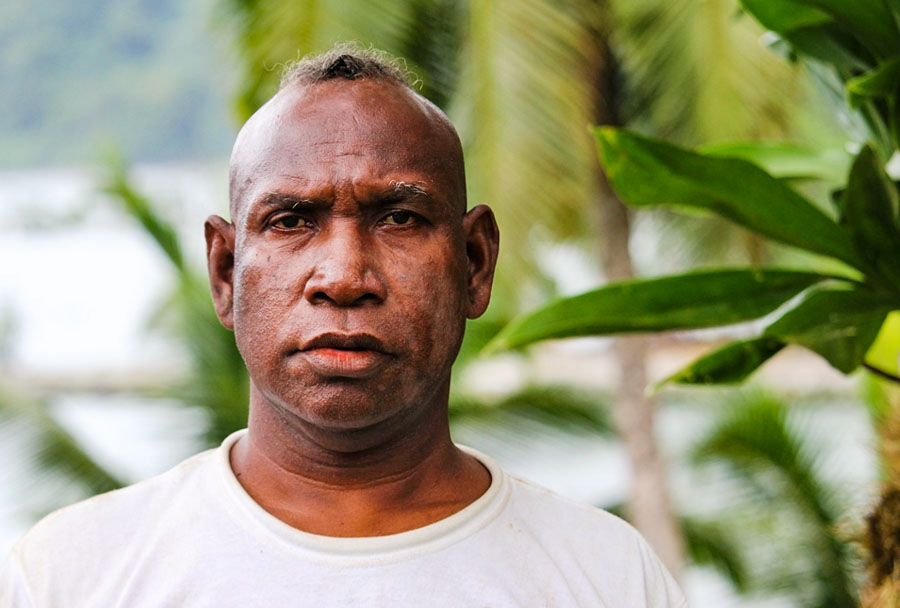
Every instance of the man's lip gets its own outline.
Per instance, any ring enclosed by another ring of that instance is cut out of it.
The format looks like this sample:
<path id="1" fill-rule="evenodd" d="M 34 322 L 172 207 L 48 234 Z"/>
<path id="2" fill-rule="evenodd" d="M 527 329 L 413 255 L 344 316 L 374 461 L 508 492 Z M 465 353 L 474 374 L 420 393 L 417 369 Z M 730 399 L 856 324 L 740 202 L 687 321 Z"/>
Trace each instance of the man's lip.
<path id="1" fill-rule="evenodd" d="M 306 342 L 299 350 L 298 354 L 315 372 L 326 377 L 363 378 L 375 373 L 390 359 L 390 354 L 381 341 L 369 334 L 348 334 L 326 333 L 318 336 Z"/>
<path id="2" fill-rule="evenodd" d="M 363 333 L 345 334 L 333 332 L 321 334 L 307 341 L 300 347 L 299 351 L 306 351 L 318 349 L 334 349 L 350 351 L 374 351 L 385 354 L 390 354 L 382 341 L 370 334 Z"/>

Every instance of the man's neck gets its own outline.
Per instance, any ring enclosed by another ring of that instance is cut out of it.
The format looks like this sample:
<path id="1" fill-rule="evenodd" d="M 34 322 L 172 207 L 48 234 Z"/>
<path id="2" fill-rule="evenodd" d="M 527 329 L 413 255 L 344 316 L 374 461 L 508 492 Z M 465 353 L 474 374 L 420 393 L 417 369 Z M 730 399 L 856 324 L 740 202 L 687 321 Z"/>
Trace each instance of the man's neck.
<path id="1" fill-rule="evenodd" d="M 249 431 L 231 450 L 231 465 L 240 483 L 255 501 L 272 515 L 292 526 L 311 533 L 329 536 L 376 536 L 403 532 L 436 522 L 464 508 L 486 491 L 490 484 L 490 475 L 480 463 L 457 448 L 450 439 L 446 413 L 446 391 L 442 391 L 443 406 L 439 403 L 418 410 L 404 412 L 371 428 L 351 431 L 329 431 L 310 424 L 271 404 L 257 390 L 252 389 Z"/>

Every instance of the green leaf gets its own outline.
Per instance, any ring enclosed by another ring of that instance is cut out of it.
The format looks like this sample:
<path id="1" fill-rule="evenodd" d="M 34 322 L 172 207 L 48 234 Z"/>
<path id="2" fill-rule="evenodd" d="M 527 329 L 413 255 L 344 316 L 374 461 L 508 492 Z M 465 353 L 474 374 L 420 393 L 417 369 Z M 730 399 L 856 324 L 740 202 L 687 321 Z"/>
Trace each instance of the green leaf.
<path id="1" fill-rule="evenodd" d="M 836 258 L 858 268 L 860 263 L 848 237 L 838 225 L 792 189 L 750 162 L 734 158 L 721 158 L 699 154 L 611 127 L 599 127 L 595 131 L 599 146 L 600 157 L 610 181 L 622 198 L 634 205 L 669 205 L 709 210 L 763 236 L 816 253 Z"/>
<path id="2" fill-rule="evenodd" d="M 881 98 L 896 95 L 900 81 L 900 57 L 894 57 L 866 73 L 852 79 L 846 83 L 850 106 L 858 107 L 863 100 L 874 97 Z"/>
<path id="3" fill-rule="evenodd" d="M 799 303 L 766 328 L 764 334 L 786 342 L 803 346 L 822 356 L 834 367 L 844 373 L 850 373 L 860 365 L 866 352 L 871 345 L 892 306 L 884 297 L 864 288 L 830 287 L 810 290 Z"/>
<path id="4" fill-rule="evenodd" d="M 820 274 L 782 270 L 766 270 L 740 269 L 699 272 L 653 279 L 616 283 L 576 296 L 557 300 L 510 323 L 485 347 L 485 352 L 519 347 L 541 340 L 566 337 L 706 327 L 735 323 L 763 316 L 806 288 L 827 278 Z"/>
<path id="5" fill-rule="evenodd" d="M 32 435 L 34 452 L 32 456 L 44 469 L 58 472 L 66 479 L 76 482 L 89 494 L 97 494 L 123 487 L 126 483 L 104 467 L 82 448 L 80 443 L 49 413 L 45 402 L 30 395 L 19 393 L 10 393 L 5 387 L 0 387 L 0 428 L 12 423 L 20 422 L 26 425 L 25 435 Z M 18 431 L 19 436 L 24 431 Z"/>
<path id="6" fill-rule="evenodd" d="M 888 129 L 890 134 L 892 147 L 889 149 L 891 154 L 896 149 L 900 149 L 900 85 L 898 85 L 898 90 L 889 101 L 889 106 Z"/>
<path id="7" fill-rule="evenodd" d="M 667 383 L 690 384 L 717 384 L 740 383 L 770 358 L 780 351 L 786 344 L 780 340 L 769 337 L 759 338 L 732 342 L 703 356 L 673 375 L 660 382 L 657 386 Z"/>
<path id="8" fill-rule="evenodd" d="M 110 163 L 111 174 L 108 181 L 103 190 L 114 197 L 124 210 L 133 216 L 142 226 L 148 235 L 152 237 L 172 264 L 180 271 L 184 268 L 184 260 L 177 234 L 173 226 L 162 218 L 149 200 L 134 188 L 128 178 L 126 169 L 120 160 L 113 159 Z"/>
<path id="9" fill-rule="evenodd" d="M 832 65 L 846 78 L 853 70 L 868 69 L 876 63 L 872 53 L 878 54 L 879 44 L 870 44 L 867 36 L 859 37 L 856 21 L 835 16 L 835 11 L 824 10 L 828 2 L 819 3 L 815 0 L 741 0 L 741 5 L 765 27 L 777 33 L 798 52 Z"/>
<path id="10" fill-rule="evenodd" d="M 888 315 L 875 340 L 866 355 L 866 362 L 895 375 L 900 374 L 900 312 L 893 312 Z"/>
<path id="11" fill-rule="evenodd" d="M 896 294 L 900 294 L 900 207 L 895 186 L 884 172 L 878 156 L 872 147 L 867 145 L 859 153 L 854 161 L 842 199 L 842 222 L 860 256 L 870 268 L 870 279 Z"/>
<path id="12" fill-rule="evenodd" d="M 700 151 L 705 155 L 743 159 L 757 165 L 774 177 L 792 179 L 819 179 L 843 184 L 851 163 L 851 158 L 844 150 L 836 148 L 810 149 L 795 144 L 778 142 L 738 142 L 736 143 L 719 144 L 703 147 Z"/>
<path id="13" fill-rule="evenodd" d="M 836 21 L 849 29 L 859 41 L 877 55 L 883 57 L 888 57 L 900 53 L 900 31 L 898 31 L 894 15 L 883 0 L 804 0 L 804 4 L 813 6 L 830 15 Z"/>
<path id="14" fill-rule="evenodd" d="M 784 35 L 801 28 L 822 25 L 832 19 L 853 34 L 855 38 L 878 56 L 887 57 L 900 52 L 900 43 L 899 36 L 893 15 L 883 0 L 741 0 L 742 6 L 767 28 Z"/>
<path id="15" fill-rule="evenodd" d="M 783 34 L 802 27 L 817 25 L 831 21 L 830 17 L 827 13 L 807 5 L 803 1 L 789 0 L 740 0 L 741 6 L 765 27 L 778 33 Z"/>
<path id="16" fill-rule="evenodd" d="M 797 52 L 819 60 L 834 67 L 838 72 L 842 79 L 848 78 L 852 73 L 870 69 L 876 62 L 871 53 L 860 44 L 851 34 L 834 22 L 800 28 L 782 35 Z"/>
<path id="17" fill-rule="evenodd" d="M 703 520 L 691 517 L 681 517 L 680 522 L 687 550 L 693 564 L 711 566 L 730 582 L 738 591 L 747 591 L 749 587 L 749 577 L 748 568 L 740 549 L 740 545 L 734 537 L 733 531 L 720 522 Z"/>

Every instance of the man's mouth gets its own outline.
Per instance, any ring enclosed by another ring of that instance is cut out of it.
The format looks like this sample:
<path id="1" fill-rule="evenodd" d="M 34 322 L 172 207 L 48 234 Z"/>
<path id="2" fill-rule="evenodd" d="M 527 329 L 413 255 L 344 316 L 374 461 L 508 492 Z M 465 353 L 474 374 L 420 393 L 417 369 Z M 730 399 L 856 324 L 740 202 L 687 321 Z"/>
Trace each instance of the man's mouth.
<path id="1" fill-rule="evenodd" d="M 361 378 L 369 376 L 378 371 L 392 356 L 380 340 L 370 334 L 349 334 L 327 333 L 315 337 L 302 345 L 298 354 L 314 371 L 323 376 L 330 377 Z"/>

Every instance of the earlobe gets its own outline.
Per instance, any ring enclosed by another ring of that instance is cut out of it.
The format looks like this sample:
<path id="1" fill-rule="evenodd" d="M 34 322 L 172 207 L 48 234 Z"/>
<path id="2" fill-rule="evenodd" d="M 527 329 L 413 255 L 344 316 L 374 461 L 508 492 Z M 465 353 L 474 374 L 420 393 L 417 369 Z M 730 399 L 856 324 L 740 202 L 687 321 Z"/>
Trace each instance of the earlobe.
<path id="1" fill-rule="evenodd" d="M 205 236 L 207 248 L 207 257 L 210 286 L 217 315 L 221 323 L 227 328 L 233 330 L 233 280 L 235 239 L 234 226 L 219 216 L 213 215 L 208 218 L 205 223 Z"/>
<path id="2" fill-rule="evenodd" d="M 478 205 L 467 212 L 463 219 L 463 228 L 466 240 L 468 305 L 467 317 L 476 318 L 482 315 L 489 304 L 493 279 L 499 248 L 499 231 L 492 211 L 487 205 Z"/>

